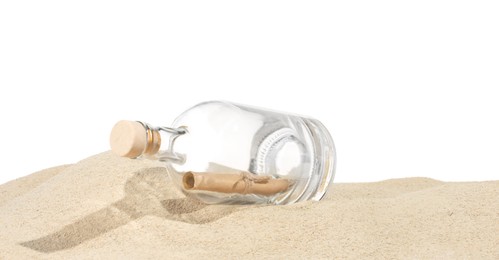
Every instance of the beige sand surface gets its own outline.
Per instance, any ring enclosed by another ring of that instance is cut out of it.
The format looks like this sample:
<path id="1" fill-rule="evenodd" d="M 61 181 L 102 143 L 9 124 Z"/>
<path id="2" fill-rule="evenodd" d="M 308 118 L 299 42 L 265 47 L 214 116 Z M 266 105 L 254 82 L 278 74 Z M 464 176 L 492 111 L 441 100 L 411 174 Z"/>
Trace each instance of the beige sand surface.
<path id="1" fill-rule="evenodd" d="M 86 159 L 74 165 L 51 168 L 0 186 L 0 259 L 42 258 L 57 259 L 131 259 L 158 258 L 249 259 L 253 258 L 306 259 L 327 258 L 376 259 L 499 259 L 499 181 L 456 183 L 447 183 L 425 178 L 396 179 L 373 183 L 349 184 L 334 184 L 326 198 L 320 202 L 308 202 L 285 206 L 247 206 L 205 205 L 185 197 L 171 185 L 164 169 L 156 162 L 120 158 L 107 152 Z"/>

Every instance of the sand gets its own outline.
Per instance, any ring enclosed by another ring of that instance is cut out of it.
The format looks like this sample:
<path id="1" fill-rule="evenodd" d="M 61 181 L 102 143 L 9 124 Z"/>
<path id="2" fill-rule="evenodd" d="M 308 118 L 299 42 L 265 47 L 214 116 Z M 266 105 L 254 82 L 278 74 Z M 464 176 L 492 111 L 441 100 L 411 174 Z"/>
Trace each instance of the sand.
<path id="1" fill-rule="evenodd" d="M 0 185 L 0 259 L 40 258 L 61 259 L 169 259 L 173 258 L 188 259 L 251 259 L 258 258 L 315 259 L 319 258 L 382 259 L 499 259 L 499 181 L 455 183 L 448 183 L 426 178 L 396 179 L 373 183 L 334 184 L 325 199 L 319 202 L 307 202 L 284 206 L 250 206 L 206 205 L 186 197 L 171 185 L 164 168 L 157 162 L 120 158 L 107 151 L 71 165 L 52 168 Z"/>

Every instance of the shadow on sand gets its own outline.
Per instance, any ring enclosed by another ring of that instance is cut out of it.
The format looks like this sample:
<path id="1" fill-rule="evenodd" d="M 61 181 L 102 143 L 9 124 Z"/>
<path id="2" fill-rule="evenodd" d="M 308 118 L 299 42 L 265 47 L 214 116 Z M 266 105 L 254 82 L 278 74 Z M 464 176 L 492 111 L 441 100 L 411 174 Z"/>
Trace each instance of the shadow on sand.
<path id="1" fill-rule="evenodd" d="M 40 252 L 49 253 L 74 247 L 84 242 L 95 238 L 105 233 L 145 216 L 155 216 L 170 220 L 196 224 L 209 223 L 247 207 L 230 205 L 208 205 L 192 198 L 186 197 L 171 184 L 165 168 L 149 168 L 136 173 L 126 183 L 124 188 L 125 192 L 124 198 L 104 208 L 85 216 L 73 223 L 63 227 L 58 231 L 43 237 L 33 240 L 19 243 L 23 246 Z"/>

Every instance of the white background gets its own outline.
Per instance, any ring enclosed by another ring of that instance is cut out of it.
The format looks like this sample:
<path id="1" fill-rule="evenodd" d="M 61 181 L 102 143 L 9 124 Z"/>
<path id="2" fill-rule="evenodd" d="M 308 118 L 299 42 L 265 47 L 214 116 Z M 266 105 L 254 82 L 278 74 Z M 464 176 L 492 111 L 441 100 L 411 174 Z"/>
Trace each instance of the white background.
<path id="1" fill-rule="evenodd" d="M 52 166 L 72 163 L 108 149 L 108 135 L 114 123 L 121 119 L 143 120 L 152 124 L 168 124 L 183 110 L 203 100 L 220 99 L 314 116 L 322 121 L 330 130 L 336 143 L 338 155 L 337 182 L 361 182 L 413 176 L 424 176 L 447 181 L 484 180 L 499 179 L 499 7 L 497 1 L 448 1 L 436 0 L 402 1 L 98 1 L 0 1 L 0 183 Z"/>

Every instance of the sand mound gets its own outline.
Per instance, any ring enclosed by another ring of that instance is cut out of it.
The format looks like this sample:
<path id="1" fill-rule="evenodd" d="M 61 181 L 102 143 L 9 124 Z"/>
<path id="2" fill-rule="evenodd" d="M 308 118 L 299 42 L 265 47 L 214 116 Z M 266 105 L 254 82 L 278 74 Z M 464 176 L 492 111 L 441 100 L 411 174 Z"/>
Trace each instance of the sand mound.
<path id="1" fill-rule="evenodd" d="M 70 166 L 60 166 L 36 173 L 0 186 L 0 259 L 16 259 L 20 257 L 53 258 L 225 258 L 332 258 L 422 258 L 445 259 L 466 258 L 499 260 L 499 181 L 459 183 L 446 183 L 424 178 L 397 179 L 374 183 L 348 184 L 334 184 L 328 196 L 321 202 L 308 202 L 285 206 L 248 206 L 206 205 L 186 197 L 170 184 L 164 167 L 155 162 L 120 158 L 108 153 L 102 153 Z"/>

